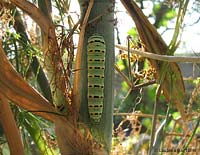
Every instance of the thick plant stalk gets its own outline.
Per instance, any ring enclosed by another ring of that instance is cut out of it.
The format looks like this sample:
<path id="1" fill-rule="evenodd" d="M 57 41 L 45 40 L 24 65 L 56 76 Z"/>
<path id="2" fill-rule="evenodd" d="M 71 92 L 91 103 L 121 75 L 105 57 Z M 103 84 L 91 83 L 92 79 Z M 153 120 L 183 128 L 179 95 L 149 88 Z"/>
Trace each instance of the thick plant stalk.
<path id="1" fill-rule="evenodd" d="M 10 149 L 10 153 L 11 155 L 15 155 L 19 154 L 21 155 L 25 155 L 25 154 L 19 131 L 16 125 L 14 117 L 7 99 L 6 100 L 5 96 L 0 93 L 0 120 L 3 127 L 4 132 Z"/>
<path id="2" fill-rule="evenodd" d="M 89 22 L 87 23 L 86 32 L 84 36 L 83 52 L 81 56 L 82 60 L 80 71 L 81 77 L 80 75 L 81 85 L 79 88 L 80 94 L 80 118 L 84 123 L 89 124 L 90 129 L 92 132 L 92 136 L 102 147 L 105 151 L 109 154 L 111 147 L 112 130 L 113 116 L 113 90 L 114 68 L 114 25 L 113 27 L 114 16 L 113 12 L 114 4 L 111 0 L 102 0 L 100 1 L 95 1 L 89 17 Z M 87 99 L 88 93 L 87 89 L 88 85 L 88 77 L 87 79 L 88 74 L 87 67 L 88 67 L 87 60 L 87 53 L 88 39 L 95 33 L 103 37 L 105 41 L 106 50 L 105 59 L 104 82 L 103 110 L 100 121 L 96 124 L 92 123 L 91 119 L 89 115 Z M 85 8 L 85 0 L 79 0 L 82 12 L 81 12 L 83 17 L 87 8 Z M 94 145 L 94 150 L 98 149 Z"/>

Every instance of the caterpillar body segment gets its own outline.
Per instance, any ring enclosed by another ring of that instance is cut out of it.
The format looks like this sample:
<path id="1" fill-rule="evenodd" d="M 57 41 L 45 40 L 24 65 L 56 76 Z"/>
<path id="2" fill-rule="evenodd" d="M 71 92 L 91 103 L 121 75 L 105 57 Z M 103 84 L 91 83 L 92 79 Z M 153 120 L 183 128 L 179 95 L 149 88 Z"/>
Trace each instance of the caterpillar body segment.
<path id="1" fill-rule="evenodd" d="M 98 34 L 93 34 L 88 40 L 87 50 L 88 74 L 88 109 L 90 117 L 90 120 L 95 123 L 101 122 L 100 121 L 102 116 L 104 99 L 104 80 L 105 60 L 105 56 L 106 48 L 104 38 Z"/>

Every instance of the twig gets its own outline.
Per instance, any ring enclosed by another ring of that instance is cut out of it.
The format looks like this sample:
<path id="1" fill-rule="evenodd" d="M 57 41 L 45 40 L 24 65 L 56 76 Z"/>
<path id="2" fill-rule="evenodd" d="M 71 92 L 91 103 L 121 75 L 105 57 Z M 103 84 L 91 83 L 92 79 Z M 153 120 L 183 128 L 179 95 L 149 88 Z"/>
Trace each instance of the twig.
<path id="1" fill-rule="evenodd" d="M 24 0 L 10 0 L 12 4 L 13 4 L 18 7 L 29 15 L 40 27 L 45 34 L 48 34 L 49 32 L 50 27 L 54 27 L 54 24 L 47 18 L 46 17 L 41 11 L 40 9 L 35 6 L 35 5 L 28 1 Z"/>
<path id="2" fill-rule="evenodd" d="M 161 91 L 161 85 L 158 85 L 157 89 L 155 102 L 154 106 L 153 117 L 152 124 L 151 135 L 149 149 L 148 155 L 152 155 L 152 150 L 154 142 L 155 138 L 154 140 L 155 136 L 156 128 L 157 119 L 158 115 L 157 117 L 158 105 L 158 103 Z"/>
<path id="3" fill-rule="evenodd" d="M 186 150 L 188 147 L 190 143 L 194 137 L 196 133 L 196 132 L 198 129 L 200 122 L 200 116 L 197 120 L 196 124 L 191 136 L 187 141 L 183 148 L 183 151 L 178 155 L 183 155 Z"/>
<path id="4" fill-rule="evenodd" d="M 166 133 L 166 136 L 173 136 L 186 137 L 184 136 L 189 137 L 192 135 L 188 134 L 185 134 L 173 132 L 168 132 L 170 133 Z"/>
<path id="5" fill-rule="evenodd" d="M 132 85 L 128 78 L 119 68 L 115 63 L 114 67 L 117 72 L 123 77 L 125 81 L 131 89 Z"/>
<path id="6" fill-rule="evenodd" d="M 95 0 L 90 0 L 87 10 L 84 17 L 80 33 L 79 38 L 77 53 L 76 59 L 76 63 L 75 70 L 77 70 L 81 68 L 82 54 L 84 40 L 86 25 L 87 27 L 87 22 L 92 8 L 94 1 Z M 78 114 L 78 113 L 80 97 L 79 95 L 80 83 L 80 76 L 81 78 L 80 72 L 75 72 L 74 80 L 73 91 L 72 100 L 73 104 L 74 116 L 75 118 L 73 119 L 78 119 L 76 118 Z"/>
<path id="7" fill-rule="evenodd" d="M 132 49 L 130 49 L 130 52 L 135 53 L 133 54 L 141 55 L 141 56 L 156 60 L 158 60 L 168 62 L 187 62 L 200 63 L 200 57 L 188 56 L 177 56 L 161 55 L 152 53 L 138 50 Z M 119 45 L 115 45 L 118 49 L 126 51 L 128 51 L 128 48 L 124 46 Z"/>
<path id="8" fill-rule="evenodd" d="M 67 37 L 67 40 L 69 40 L 69 39 L 73 34 L 74 32 L 77 28 L 81 21 L 79 20 L 73 27 L 70 31 Z"/>
<path id="9" fill-rule="evenodd" d="M 156 80 L 153 80 L 143 83 L 135 85 L 134 89 L 140 89 L 140 88 L 148 86 L 156 83 Z"/>
<path id="10" fill-rule="evenodd" d="M 128 66 L 129 76 L 131 84 L 131 89 L 135 88 L 134 87 L 133 76 L 132 77 L 131 66 L 130 53 L 130 36 L 127 37 L 128 45 Z"/>
<path id="11" fill-rule="evenodd" d="M 200 16 L 196 21 L 191 24 L 188 24 L 187 27 L 189 26 L 193 26 L 198 23 L 199 23 L 200 19 Z"/>
<path id="12" fill-rule="evenodd" d="M 152 118 L 154 116 L 152 114 L 148 114 L 138 113 L 115 113 L 112 115 L 117 116 L 132 116 L 130 115 L 141 117 L 148 117 Z M 157 115 L 158 118 L 165 118 L 166 116 L 161 115 Z"/>

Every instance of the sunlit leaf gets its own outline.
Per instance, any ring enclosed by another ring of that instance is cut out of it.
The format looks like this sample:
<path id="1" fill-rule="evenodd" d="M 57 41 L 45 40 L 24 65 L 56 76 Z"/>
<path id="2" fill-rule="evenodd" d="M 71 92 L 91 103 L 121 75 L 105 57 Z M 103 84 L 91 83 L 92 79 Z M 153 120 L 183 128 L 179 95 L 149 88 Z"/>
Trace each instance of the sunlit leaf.
<path id="1" fill-rule="evenodd" d="M 161 8 L 161 4 L 155 4 L 153 7 L 153 12 L 157 13 L 160 9 Z"/>
<path id="2" fill-rule="evenodd" d="M 128 84 L 124 81 L 123 81 L 121 85 L 122 85 L 122 91 L 127 91 L 129 88 Z"/>
<path id="3" fill-rule="evenodd" d="M 118 66 L 120 70 L 124 70 L 125 68 L 125 67 L 122 60 L 118 60 L 117 62 L 117 66 Z"/>
<path id="4" fill-rule="evenodd" d="M 165 15 L 168 20 L 174 18 L 176 15 L 176 11 L 173 9 L 172 9 L 165 14 L 167 15 Z"/>
<path id="5" fill-rule="evenodd" d="M 130 29 L 127 33 L 129 35 L 135 37 L 138 35 L 136 28 L 134 28 Z"/>
<path id="6" fill-rule="evenodd" d="M 146 118 L 142 120 L 142 124 L 146 127 L 147 127 L 147 130 L 150 130 L 151 128 L 151 126 L 152 122 L 151 124 L 152 120 L 150 118 Z"/>
<path id="7" fill-rule="evenodd" d="M 16 39 L 20 39 L 20 34 L 15 34 L 14 37 Z"/>
<path id="8" fill-rule="evenodd" d="M 165 26 L 166 27 L 168 23 L 168 20 L 163 20 L 160 22 L 160 26 Z"/>

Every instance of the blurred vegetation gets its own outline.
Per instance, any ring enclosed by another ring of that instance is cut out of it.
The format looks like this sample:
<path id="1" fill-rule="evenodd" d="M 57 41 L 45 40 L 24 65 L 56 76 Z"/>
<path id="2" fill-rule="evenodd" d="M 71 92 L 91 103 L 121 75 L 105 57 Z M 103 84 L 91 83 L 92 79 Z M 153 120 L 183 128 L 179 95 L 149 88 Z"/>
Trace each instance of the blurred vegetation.
<path id="1" fill-rule="evenodd" d="M 157 85 L 153 84 L 137 89 L 131 89 L 119 72 L 116 72 L 116 83 L 114 126 L 113 149 L 113 155 L 129 154 L 131 155 L 148 154 L 151 131 L 153 108 L 155 102 Z M 159 154 L 167 148 L 176 150 L 178 148 L 183 149 L 185 141 L 184 138 L 185 134 L 180 118 L 180 113 L 170 106 L 162 94 L 159 99 L 158 112 L 158 120 L 156 130 L 156 137 L 157 142 L 154 147 L 154 154 Z M 178 9 L 181 2 L 177 1 L 155 1 L 147 2 L 151 7 L 152 4 L 152 12 L 146 15 L 152 21 L 154 26 L 158 29 L 162 28 L 164 33 L 171 29 L 169 25 L 173 23 L 178 17 Z M 198 147 L 193 145 L 198 142 L 199 129 L 197 125 L 197 130 L 193 130 L 195 125 L 198 121 L 199 104 L 198 106 L 199 95 L 196 94 L 199 90 L 197 82 L 199 79 L 192 76 L 188 79 L 184 77 L 184 82 L 187 89 L 189 85 L 191 88 L 186 90 L 186 98 L 184 104 L 189 111 L 193 119 L 188 124 L 189 127 L 191 125 L 190 131 L 186 133 L 196 133 L 191 143 L 187 147 L 191 149 L 192 148 L 191 154 L 196 154 Z M 119 50 L 119 54 L 116 58 L 116 63 L 121 72 L 130 80 L 129 71 L 131 67 L 134 84 L 136 85 L 153 80 L 153 77 L 147 78 L 148 77 L 141 74 L 152 69 L 147 59 L 131 59 L 131 66 L 128 66 L 128 54 Z M 140 42 L 137 30 L 134 26 L 133 28 L 126 32 L 128 37 L 132 38 L 130 48 L 140 49 Z M 193 9 L 188 9 L 186 13 L 187 15 L 199 11 L 195 11 L 199 4 L 200 3 L 196 1 L 190 3 Z M 137 1 L 141 8 L 145 10 L 145 1 L 139 0 L 141 1 Z M 176 154 L 178 153 L 171 150 L 171 154 Z M 139 132 L 133 129 L 139 127 Z M 160 148 L 161 152 L 158 151 Z M 188 105 L 192 104 L 192 106 Z"/>

